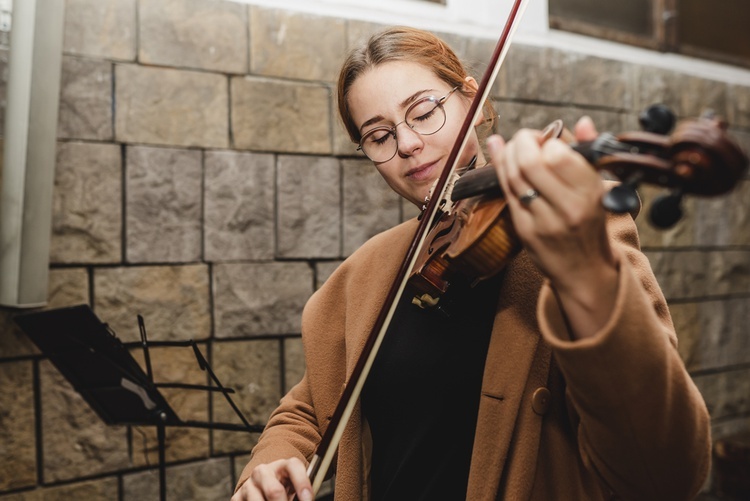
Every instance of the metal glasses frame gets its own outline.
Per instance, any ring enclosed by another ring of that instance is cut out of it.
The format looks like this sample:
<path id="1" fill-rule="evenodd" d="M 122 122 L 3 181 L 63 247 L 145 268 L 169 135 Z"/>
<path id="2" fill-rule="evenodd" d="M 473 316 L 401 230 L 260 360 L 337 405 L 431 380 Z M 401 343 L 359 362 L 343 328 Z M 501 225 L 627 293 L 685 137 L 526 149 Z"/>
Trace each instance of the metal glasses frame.
<path id="1" fill-rule="evenodd" d="M 443 106 L 450 97 L 461 86 L 457 86 L 452 89 L 444 96 L 440 98 L 431 95 L 421 98 L 408 107 L 404 115 L 404 120 L 392 126 L 378 126 L 371 129 L 364 134 L 360 140 L 357 151 L 361 151 L 372 161 L 376 163 L 383 163 L 392 159 L 398 151 L 397 127 L 404 123 L 412 130 L 418 134 L 426 136 L 435 134 L 441 130 L 447 121 L 447 115 Z M 439 108 L 443 113 L 443 123 L 435 130 L 428 133 L 421 132 L 415 129 L 415 125 L 410 124 L 406 118 L 413 109 L 427 101 L 435 103 L 435 108 Z M 364 149 L 363 144 L 367 138 L 378 131 L 386 131 L 393 137 L 396 142 L 396 146 L 392 155 L 386 159 L 380 160 L 373 159 Z"/>

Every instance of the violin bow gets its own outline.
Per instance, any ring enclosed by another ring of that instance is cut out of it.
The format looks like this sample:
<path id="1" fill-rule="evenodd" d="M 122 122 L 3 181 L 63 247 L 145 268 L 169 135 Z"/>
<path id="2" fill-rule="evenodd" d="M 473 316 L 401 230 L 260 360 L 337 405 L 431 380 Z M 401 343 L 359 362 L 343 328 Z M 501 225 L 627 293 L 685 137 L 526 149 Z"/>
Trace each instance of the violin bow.
<path id="1" fill-rule="evenodd" d="M 433 190 L 438 196 L 432 196 L 427 204 L 414 237 L 400 268 L 354 368 L 346 384 L 330 422 L 308 466 L 307 474 L 312 483 L 313 491 L 316 495 L 327 473 L 347 425 L 362 391 L 363 387 L 408 281 L 409 273 L 414 266 L 422 246 L 437 214 L 438 203 L 444 196 L 448 180 L 455 170 L 459 158 L 468 142 L 471 129 L 481 115 L 482 105 L 488 97 L 493 84 L 510 47 L 510 41 L 518 26 L 529 0 L 514 0 L 510 13 L 462 126 L 441 174 Z"/>

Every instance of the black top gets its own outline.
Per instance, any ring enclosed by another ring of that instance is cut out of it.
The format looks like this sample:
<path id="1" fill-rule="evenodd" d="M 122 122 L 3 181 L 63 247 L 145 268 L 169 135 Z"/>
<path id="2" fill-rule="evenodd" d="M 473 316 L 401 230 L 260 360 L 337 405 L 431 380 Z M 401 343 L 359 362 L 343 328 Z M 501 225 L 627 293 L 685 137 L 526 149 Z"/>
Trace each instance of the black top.
<path id="1" fill-rule="evenodd" d="M 373 450 L 371 476 L 373 500 L 460 500 L 465 498 L 484 366 L 498 295 L 497 280 L 491 280 L 472 289 L 464 289 L 453 298 L 441 298 L 451 316 L 432 310 L 423 310 L 411 304 L 411 294 L 405 293 L 379 351 L 363 390 L 362 407 L 373 437 Z"/>

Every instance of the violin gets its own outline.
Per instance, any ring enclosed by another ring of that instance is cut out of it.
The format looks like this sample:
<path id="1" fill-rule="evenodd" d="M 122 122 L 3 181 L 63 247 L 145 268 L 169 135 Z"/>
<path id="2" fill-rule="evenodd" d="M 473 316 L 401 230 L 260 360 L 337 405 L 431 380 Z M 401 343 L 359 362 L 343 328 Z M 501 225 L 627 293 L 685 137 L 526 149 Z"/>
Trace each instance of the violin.
<path id="1" fill-rule="evenodd" d="M 748 167 L 748 157 L 726 133 L 726 123 L 711 114 L 697 119 L 682 121 L 671 135 L 666 135 L 674 122 L 674 114 L 660 105 L 656 105 L 642 113 L 641 122 L 645 130 L 619 134 L 604 133 L 592 141 L 571 146 L 596 169 L 608 172 L 622 182 L 607 193 L 602 200 L 604 207 L 611 212 L 637 214 L 641 204 L 635 189 L 640 182 L 669 188 L 671 192 L 656 199 L 651 207 L 650 220 L 655 227 L 668 228 L 675 224 L 683 214 L 679 204 L 685 194 L 713 196 L 729 192 L 743 176 Z M 441 201 L 441 213 L 427 237 L 409 279 L 409 284 L 414 292 L 412 303 L 422 308 L 434 308 L 453 282 L 460 281 L 472 286 L 497 274 L 522 248 L 514 229 L 494 167 L 490 165 L 467 171 L 455 180 L 445 199 Z M 543 140 L 570 135 L 558 119 L 544 129 Z M 666 117 L 659 120 L 651 119 L 655 116 Z"/>

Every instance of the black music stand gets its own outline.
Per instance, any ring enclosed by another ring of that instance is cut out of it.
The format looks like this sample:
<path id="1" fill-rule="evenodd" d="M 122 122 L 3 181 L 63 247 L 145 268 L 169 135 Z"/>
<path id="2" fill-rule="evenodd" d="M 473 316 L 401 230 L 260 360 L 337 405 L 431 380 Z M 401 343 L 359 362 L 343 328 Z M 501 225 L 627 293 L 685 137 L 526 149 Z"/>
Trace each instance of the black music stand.
<path id="1" fill-rule="evenodd" d="M 18 315 L 14 320 L 73 386 L 105 423 L 109 425 L 153 426 L 158 430 L 160 501 L 166 501 L 165 429 L 169 426 L 260 432 L 264 426 L 250 424 L 228 394 L 234 389 L 223 387 L 194 341 L 172 341 L 148 342 L 143 318 L 138 314 L 141 343 L 122 343 L 107 325 L 101 322 L 87 304 Z M 157 388 L 165 387 L 218 392 L 222 393 L 243 424 L 213 423 L 180 419 Z M 154 382 L 149 351 L 149 347 L 166 347 L 192 347 L 200 368 L 206 371 L 215 386 Z M 147 373 L 134 359 L 127 348 L 142 346 Z"/>

